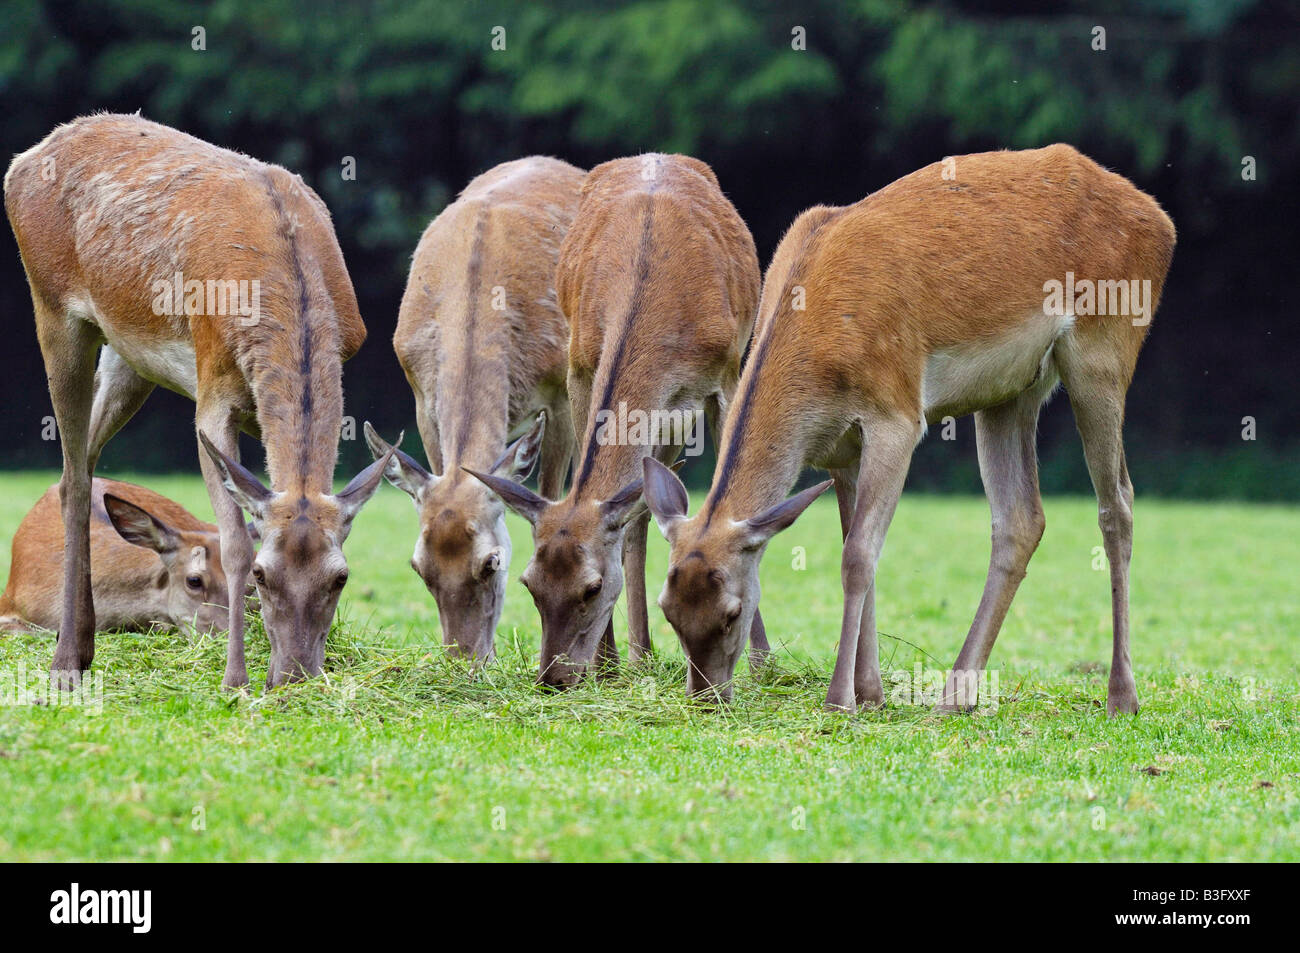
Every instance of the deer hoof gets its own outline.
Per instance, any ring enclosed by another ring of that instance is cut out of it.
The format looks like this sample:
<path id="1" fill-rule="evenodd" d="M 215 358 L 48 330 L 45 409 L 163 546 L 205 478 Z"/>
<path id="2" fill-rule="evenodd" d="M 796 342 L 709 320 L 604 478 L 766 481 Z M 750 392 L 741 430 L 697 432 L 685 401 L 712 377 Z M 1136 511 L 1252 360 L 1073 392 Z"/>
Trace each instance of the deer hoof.
<path id="1" fill-rule="evenodd" d="M 82 670 L 78 667 L 63 667 L 56 662 L 51 671 L 51 685 L 61 691 L 71 691 L 76 689 L 80 686 L 82 679 Z"/>
<path id="2" fill-rule="evenodd" d="M 828 693 L 824 708 L 827 712 L 856 714 L 857 707 L 856 700 L 852 692 L 837 691 L 833 686 Z"/>
<path id="3" fill-rule="evenodd" d="M 885 705 L 883 684 L 877 683 L 866 687 L 855 688 L 855 699 L 858 706 L 873 709 L 883 709 Z"/>
<path id="4" fill-rule="evenodd" d="M 1127 688 L 1118 691 L 1113 689 L 1108 692 L 1107 707 L 1108 716 L 1112 717 L 1118 714 L 1126 714 L 1135 715 L 1140 711 L 1135 689 Z"/>

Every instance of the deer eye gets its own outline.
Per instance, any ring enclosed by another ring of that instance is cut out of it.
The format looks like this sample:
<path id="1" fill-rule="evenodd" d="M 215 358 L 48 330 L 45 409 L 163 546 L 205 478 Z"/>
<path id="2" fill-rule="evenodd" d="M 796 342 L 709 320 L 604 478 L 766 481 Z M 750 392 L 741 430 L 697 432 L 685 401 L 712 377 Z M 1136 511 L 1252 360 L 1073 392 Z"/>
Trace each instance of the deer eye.
<path id="1" fill-rule="evenodd" d="M 596 580 L 586 586 L 583 595 L 583 601 L 589 601 L 599 594 L 603 585 L 603 580 Z"/>
<path id="2" fill-rule="evenodd" d="M 191 573 L 185 577 L 185 583 L 187 588 L 193 591 L 200 591 L 203 587 L 203 580 L 201 575 Z"/>
<path id="3" fill-rule="evenodd" d="M 252 574 L 256 583 L 259 585 L 265 585 L 266 581 L 266 576 L 264 568 L 261 565 L 255 564 L 252 568 Z"/>
<path id="4" fill-rule="evenodd" d="M 336 591 L 342 590 L 348 581 L 349 573 L 347 570 L 341 570 L 334 580 L 333 587 Z"/>

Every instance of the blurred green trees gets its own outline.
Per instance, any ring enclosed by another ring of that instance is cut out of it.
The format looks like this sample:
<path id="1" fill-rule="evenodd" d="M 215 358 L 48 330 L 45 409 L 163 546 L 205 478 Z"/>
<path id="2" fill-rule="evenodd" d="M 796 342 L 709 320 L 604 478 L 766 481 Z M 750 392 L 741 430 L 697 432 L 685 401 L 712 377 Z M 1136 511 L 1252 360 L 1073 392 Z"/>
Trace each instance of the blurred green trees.
<path id="1" fill-rule="evenodd" d="M 1217 446 L 1241 448 L 1239 418 L 1256 415 L 1272 461 L 1298 444 L 1282 423 L 1300 404 L 1275 363 L 1298 350 L 1291 271 L 1300 157 L 1300 11 L 1295 3 L 1260 0 L 1148 0 L 1059 4 L 1052 15 L 1022 13 L 1019 4 L 992 2 L 926 4 L 889 0 L 563 2 L 222 0 L 197 6 L 165 0 L 0 1 L 0 96 L 5 151 L 22 151 L 62 120 L 99 108 L 133 111 L 299 171 L 322 193 L 333 213 L 373 338 L 348 371 L 349 405 L 394 427 L 409 422 L 410 402 L 387 345 L 411 252 L 423 226 L 473 175 L 498 161 L 538 151 L 586 165 L 643 150 L 684 151 L 709 161 L 754 231 L 764 263 L 785 224 L 810 203 L 846 203 L 943 154 L 1069 141 L 1159 197 L 1180 228 L 1175 270 L 1134 388 L 1130 433 L 1156 460 Z M 0 458 L 14 465 L 56 460 L 37 438 L 43 382 L 12 237 L 3 236 L 1 299 L 31 368 L 3 384 L 22 433 Z M 134 424 L 123 436 L 135 457 L 160 466 L 190 466 L 190 447 L 153 438 L 153 428 L 178 426 L 171 418 Z M 1068 413 L 1044 420 L 1046 445 L 1069 428 Z M 1273 496 L 1275 461 L 1246 493 Z M 1080 489 L 1081 468 L 1071 463 L 1062 484 Z M 355 159 L 355 181 L 340 174 L 345 156 Z M 1254 180 L 1241 176 L 1247 155 L 1256 163 Z"/>

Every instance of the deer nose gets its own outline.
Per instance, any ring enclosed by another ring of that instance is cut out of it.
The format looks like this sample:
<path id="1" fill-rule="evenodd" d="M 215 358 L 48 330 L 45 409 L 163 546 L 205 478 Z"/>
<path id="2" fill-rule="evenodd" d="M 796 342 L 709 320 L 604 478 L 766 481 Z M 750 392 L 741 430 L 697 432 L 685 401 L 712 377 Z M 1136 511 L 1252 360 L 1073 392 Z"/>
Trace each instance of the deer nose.
<path id="1" fill-rule="evenodd" d="M 570 687 L 576 683 L 578 674 L 576 670 L 569 664 L 553 659 L 550 663 L 545 665 L 538 675 L 537 684 L 541 687 L 551 690 L 562 690 Z"/>
<path id="2" fill-rule="evenodd" d="M 692 665 L 688 671 L 687 684 L 687 694 L 698 701 L 706 703 L 710 701 L 719 701 L 725 704 L 732 702 L 733 688 L 730 677 L 719 673 L 710 674 L 699 672 Z"/>
<path id="3" fill-rule="evenodd" d="M 562 689 L 568 687 L 568 681 L 566 676 L 553 670 L 552 668 L 548 668 L 547 670 L 539 674 L 537 681 L 538 685 L 544 688 L 555 690 Z"/>

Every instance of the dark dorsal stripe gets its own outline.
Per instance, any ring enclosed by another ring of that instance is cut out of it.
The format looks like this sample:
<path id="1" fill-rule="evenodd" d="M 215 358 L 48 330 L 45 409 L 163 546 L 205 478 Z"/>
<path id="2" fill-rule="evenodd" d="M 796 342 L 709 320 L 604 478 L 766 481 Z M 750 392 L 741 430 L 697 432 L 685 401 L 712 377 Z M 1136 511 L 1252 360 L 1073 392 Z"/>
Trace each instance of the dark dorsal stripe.
<path id="1" fill-rule="evenodd" d="M 717 478 L 704 504 L 705 528 L 709 525 L 720 502 L 724 499 L 732 481 L 740 448 L 745 440 L 752 413 L 757 383 L 780 318 L 790 306 L 791 290 L 802 278 L 802 270 L 792 265 L 790 275 L 782 288 L 781 299 L 773 310 L 772 319 L 762 328 L 762 336 L 756 347 L 752 347 L 746 370 L 745 389 L 741 395 L 736 420 L 730 440 L 722 450 L 723 454 L 717 473 Z M 814 239 L 825 223 L 824 221 L 809 230 L 802 240 L 797 262 L 801 264 L 805 260 Z"/>
<path id="2" fill-rule="evenodd" d="M 482 261 L 489 210 L 485 203 L 480 207 L 476 221 L 467 272 L 467 314 L 465 318 L 465 337 L 463 353 L 464 361 L 462 387 L 469 389 L 474 378 L 474 368 L 477 357 L 475 337 L 476 325 L 480 315 L 479 298 L 482 279 Z M 469 442 L 474 419 L 473 396 L 472 391 L 459 395 L 460 418 L 457 424 L 457 435 L 454 450 L 457 461 L 462 457 Z M 461 475 L 459 467 L 450 465 L 443 470 L 455 479 Z"/>
<path id="3" fill-rule="evenodd" d="M 308 285 L 296 237 L 296 228 L 286 213 L 281 196 L 269 174 L 264 172 L 262 178 L 276 214 L 281 233 L 289 247 L 294 280 L 298 286 L 299 354 L 301 432 L 295 435 L 299 443 L 299 480 L 305 480 L 310 470 L 312 443 L 310 427 L 314 409 L 314 395 L 312 381 L 314 343 L 310 315 L 310 306 Z"/>
<path id="4" fill-rule="evenodd" d="M 705 527 L 709 525 L 719 502 L 726 494 L 734 473 L 739 448 L 745 437 L 751 415 L 759 369 L 765 360 L 775 326 L 777 314 L 773 314 L 773 320 L 766 326 L 763 337 L 750 356 L 750 363 L 754 370 L 749 376 L 737 410 L 736 425 L 732 432 L 731 439 L 723 449 L 723 455 L 715 484 L 709 494 L 704 507 Z M 788 288 L 783 291 L 783 297 L 788 296 Z"/>
<path id="5" fill-rule="evenodd" d="M 636 261 L 634 285 L 627 313 L 621 323 L 619 337 L 610 366 L 606 370 L 605 384 L 600 399 L 593 405 L 588 425 L 590 433 L 581 466 L 570 493 L 576 496 L 582 489 L 592 473 L 598 446 L 595 436 L 598 429 L 596 420 L 600 410 L 612 410 L 611 406 L 615 384 L 622 372 L 627 344 L 634 324 L 641 313 L 645 292 L 650 276 L 654 211 L 653 195 L 656 183 L 651 182 L 645 196 L 645 213 Z"/>

